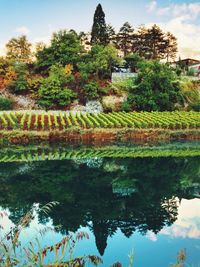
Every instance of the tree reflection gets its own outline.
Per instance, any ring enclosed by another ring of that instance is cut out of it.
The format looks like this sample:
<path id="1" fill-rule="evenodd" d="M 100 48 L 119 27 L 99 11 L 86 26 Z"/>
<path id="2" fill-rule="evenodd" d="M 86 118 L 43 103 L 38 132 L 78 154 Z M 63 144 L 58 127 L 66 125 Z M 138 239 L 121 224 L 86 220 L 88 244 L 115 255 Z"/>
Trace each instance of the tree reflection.
<path id="1" fill-rule="evenodd" d="M 60 205 L 49 214 L 55 225 L 61 225 L 61 232 L 64 233 L 71 231 L 75 232 L 80 226 L 89 226 L 94 233 L 96 240 L 96 244 L 100 254 L 103 255 L 107 244 L 107 238 L 115 233 L 117 229 L 120 229 L 126 237 L 130 237 L 136 230 L 144 234 L 149 230 L 157 233 L 166 225 L 171 225 L 177 218 L 178 201 L 182 198 L 192 198 L 192 186 L 199 183 L 199 157 L 187 158 L 171 158 L 104 159 L 101 164 L 93 164 L 92 167 L 85 162 L 69 160 L 61 161 L 50 161 L 27 163 L 0 163 L 0 205 L 4 208 L 9 208 L 11 213 L 10 218 L 15 224 L 31 207 L 35 203 L 39 203 L 43 205 L 48 202 L 55 201 L 59 201 Z M 40 222 L 44 223 L 49 219 L 43 215 L 39 215 Z"/>

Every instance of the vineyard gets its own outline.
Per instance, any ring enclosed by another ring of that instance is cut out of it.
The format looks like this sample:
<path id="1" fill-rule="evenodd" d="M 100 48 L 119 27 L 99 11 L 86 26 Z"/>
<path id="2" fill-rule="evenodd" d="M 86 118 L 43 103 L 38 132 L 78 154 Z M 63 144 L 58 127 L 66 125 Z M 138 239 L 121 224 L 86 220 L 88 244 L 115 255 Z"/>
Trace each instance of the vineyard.
<path id="1" fill-rule="evenodd" d="M 196 129 L 200 127 L 200 113 L 191 111 L 189 112 L 177 112 L 179 111 L 171 112 L 128 112 L 130 113 L 123 112 L 101 113 L 81 113 L 65 112 L 51 111 L 47 112 L 43 111 L 6 111 L 0 113 L 0 130 L 10 130 L 17 129 L 35 131 L 41 131 L 64 130 L 74 127 L 82 128 L 86 129 L 97 128 L 147 128 L 178 129 Z"/>
<path id="2" fill-rule="evenodd" d="M 0 162 L 32 162 L 36 161 L 57 160 L 82 159 L 112 158 L 135 158 L 158 157 L 189 157 L 200 156 L 200 142 L 183 143 L 173 144 L 154 146 L 135 146 L 127 147 L 123 146 L 99 147 L 82 147 L 74 149 L 67 147 L 42 147 L 44 148 L 30 147 L 2 148 L 0 151 Z"/>

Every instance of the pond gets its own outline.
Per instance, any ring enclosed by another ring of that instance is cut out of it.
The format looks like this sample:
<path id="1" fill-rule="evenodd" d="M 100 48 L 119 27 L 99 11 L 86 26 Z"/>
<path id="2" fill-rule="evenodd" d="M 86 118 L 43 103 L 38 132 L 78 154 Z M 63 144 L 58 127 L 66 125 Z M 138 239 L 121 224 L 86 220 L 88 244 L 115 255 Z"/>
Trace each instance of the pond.
<path id="1" fill-rule="evenodd" d="M 23 243 L 33 239 L 36 233 L 47 227 L 54 227 L 55 231 L 47 231 L 44 237 L 39 237 L 42 246 L 53 244 L 71 232 L 83 231 L 89 233 L 89 240 L 81 240 L 76 248 L 76 255 L 92 254 L 101 256 L 103 260 L 103 266 L 110 266 L 116 262 L 121 262 L 124 266 L 128 266 L 129 259 L 128 254 L 133 253 L 134 257 L 134 266 L 145 267 L 149 266 L 158 267 L 169 266 L 176 261 L 176 254 L 182 249 L 186 250 L 188 266 L 197 266 L 200 262 L 200 142 L 186 142 L 181 143 L 158 145 L 136 145 L 116 146 L 104 148 L 59 146 L 38 148 L 32 147 L 26 147 L 2 148 L 0 154 L 0 210 L 7 212 L 9 218 L 1 218 L 0 222 L 4 227 L 4 231 L 18 222 L 23 215 L 30 210 L 33 205 L 43 205 L 52 201 L 60 202 L 48 215 L 38 214 L 21 236 Z"/>

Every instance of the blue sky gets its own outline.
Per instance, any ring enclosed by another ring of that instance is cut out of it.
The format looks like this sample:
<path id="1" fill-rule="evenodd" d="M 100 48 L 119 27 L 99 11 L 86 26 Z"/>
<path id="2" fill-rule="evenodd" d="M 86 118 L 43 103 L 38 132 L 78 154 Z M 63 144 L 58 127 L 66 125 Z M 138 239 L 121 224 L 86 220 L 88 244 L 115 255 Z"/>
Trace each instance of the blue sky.
<path id="1" fill-rule="evenodd" d="M 141 24 L 150 25 L 154 23 L 158 24 L 166 31 L 171 31 L 178 37 L 179 45 L 179 53 L 184 56 L 189 56 L 200 57 L 200 48 L 198 48 L 200 41 L 200 1 L 192 0 L 165 0 L 142 0 L 138 1 L 134 0 L 49 0 L 0 0 L 0 23 L 1 27 L 0 34 L 0 52 L 2 52 L 4 45 L 11 37 L 20 35 L 24 33 L 28 35 L 29 40 L 34 43 L 38 41 L 43 41 L 48 42 L 52 32 L 62 29 L 74 29 L 78 31 L 90 31 L 92 24 L 93 14 L 98 3 L 101 3 L 106 15 L 106 21 L 114 26 L 117 30 L 125 21 L 129 21 L 135 28 Z"/>

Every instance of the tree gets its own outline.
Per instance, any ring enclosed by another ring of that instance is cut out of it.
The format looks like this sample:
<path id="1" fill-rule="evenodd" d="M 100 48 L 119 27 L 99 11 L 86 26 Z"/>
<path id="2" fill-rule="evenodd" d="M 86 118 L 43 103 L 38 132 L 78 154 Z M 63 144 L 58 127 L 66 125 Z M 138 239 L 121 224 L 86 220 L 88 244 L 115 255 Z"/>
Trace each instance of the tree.
<path id="1" fill-rule="evenodd" d="M 148 47 L 148 49 L 146 52 L 146 58 L 149 59 L 160 59 L 165 58 L 165 56 L 167 44 L 164 33 L 157 25 L 153 25 L 152 28 L 148 29 L 146 35 L 146 39 L 145 41 Z"/>
<path id="2" fill-rule="evenodd" d="M 28 74 L 28 69 L 26 64 L 24 63 L 15 63 L 15 65 L 14 66 L 10 66 L 10 68 L 8 68 L 8 72 L 7 74 L 9 75 L 13 73 L 14 74 L 9 81 L 9 77 L 8 76 L 8 81 L 7 88 L 11 91 L 15 93 L 21 93 L 27 90 L 28 88 L 28 84 L 27 80 Z"/>
<path id="3" fill-rule="evenodd" d="M 113 43 L 114 45 L 115 37 L 115 30 L 112 25 L 108 24 L 106 27 L 107 36 L 108 36 L 109 43 Z"/>
<path id="4" fill-rule="evenodd" d="M 98 45 L 94 45 L 91 50 L 87 55 L 84 60 L 84 62 L 79 63 L 79 71 L 84 74 L 85 78 L 88 75 L 94 75 L 97 79 L 106 77 L 107 76 L 111 77 L 112 68 L 115 64 L 119 64 L 121 61 L 119 57 L 118 56 L 116 48 L 115 48 L 110 44 L 106 46 Z"/>
<path id="5" fill-rule="evenodd" d="M 166 37 L 166 58 L 168 63 L 170 59 L 174 60 L 176 58 L 177 50 L 178 52 L 177 43 L 177 39 L 174 35 L 169 32 L 167 32 Z"/>
<path id="6" fill-rule="evenodd" d="M 130 89 L 126 105 L 131 111 L 133 109 L 139 111 L 171 111 L 175 110 L 176 104 L 183 105 L 183 99 L 181 91 L 181 87 L 179 82 L 177 82 L 177 77 L 175 73 L 168 65 L 160 63 L 157 61 L 143 61 L 140 65 L 138 76 L 133 82 L 133 85 Z"/>
<path id="7" fill-rule="evenodd" d="M 43 80 L 39 89 L 39 104 L 44 107 L 46 108 L 55 107 L 64 107 L 70 104 L 73 99 L 74 99 L 76 95 L 72 90 L 68 88 L 68 85 L 73 78 L 71 75 L 66 75 L 65 70 L 62 66 L 58 64 L 59 65 L 53 65 L 51 68 L 49 73 L 49 77 L 43 79 Z"/>
<path id="8" fill-rule="evenodd" d="M 55 64 L 55 63 L 60 64 L 64 67 L 65 65 L 70 64 L 71 64 L 75 69 L 77 64 L 81 59 L 81 55 L 83 51 L 83 48 L 77 35 L 73 32 L 68 32 L 64 30 L 65 31 L 60 31 L 56 33 L 54 33 L 49 47 L 45 47 L 41 50 L 38 51 L 36 55 L 37 61 L 37 65 L 38 69 L 43 70 L 48 70 L 51 66 Z"/>
<path id="9" fill-rule="evenodd" d="M 138 67 L 138 64 L 144 60 L 136 53 L 131 53 L 133 54 L 130 54 L 124 58 L 126 63 L 125 65 L 126 67 L 131 69 L 132 72 L 136 72 Z"/>
<path id="10" fill-rule="evenodd" d="M 7 59 L 17 62 L 30 63 L 32 58 L 31 47 L 32 46 L 31 43 L 29 43 L 25 35 L 22 36 L 17 38 L 12 38 L 6 45 L 7 52 L 6 55 Z"/>
<path id="11" fill-rule="evenodd" d="M 137 32 L 136 37 L 133 42 L 133 49 L 132 51 L 147 59 L 151 59 L 156 60 L 165 59 L 169 62 L 169 59 L 173 59 L 176 57 L 177 49 L 177 41 L 176 37 L 172 34 L 168 32 L 169 33 L 164 33 L 157 25 L 153 25 L 152 27 L 148 29 L 143 26 L 140 27 Z"/>
<path id="12" fill-rule="evenodd" d="M 107 28 L 105 20 L 105 14 L 102 8 L 101 4 L 98 4 L 97 8 L 96 8 L 93 20 L 93 23 L 91 35 L 91 43 L 92 45 L 97 44 L 106 45 L 109 41 L 108 42 L 108 37 Z"/>
<path id="13" fill-rule="evenodd" d="M 132 52 L 135 53 L 136 53 L 142 57 L 145 58 L 146 54 L 146 52 L 148 49 L 148 47 L 146 42 L 147 28 L 143 25 L 139 27 L 136 34 L 136 38 L 134 40 L 132 48 Z"/>
<path id="14" fill-rule="evenodd" d="M 127 22 L 125 23 L 124 23 L 116 37 L 116 44 L 117 48 L 121 50 L 123 52 L 124 56 L 128 56 L 126 55 L 131 52 L 132 48 L 132 43 L 133 43 L 132 39 L 134 31 L 131 25 Z"/>

